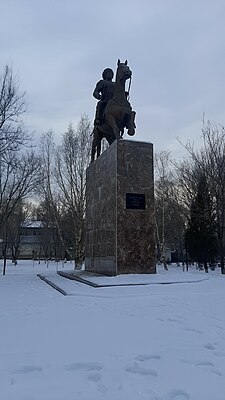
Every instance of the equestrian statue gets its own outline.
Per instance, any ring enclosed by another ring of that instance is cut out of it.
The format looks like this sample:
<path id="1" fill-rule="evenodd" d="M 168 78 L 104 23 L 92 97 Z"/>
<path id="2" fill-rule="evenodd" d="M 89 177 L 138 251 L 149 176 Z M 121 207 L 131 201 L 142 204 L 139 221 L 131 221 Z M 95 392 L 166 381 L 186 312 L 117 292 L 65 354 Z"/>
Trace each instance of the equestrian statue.
<path id="1" fill-rule="evenodd" d="M 125 86 L 127 80 L 130 79 L 131 84 L 131 80 L 132 72 L 129 68 L 126 60 L 123 64 L 119 59 L 117 63 L 116 81 L 112 82 L 114 74 L 111 68 L 106 68 L 102 74 L 102 78 L 96 85 L 93 95 L 98 101 L 96 109 L 96 113 L 94 123 L 91 158 L 91 162 L 95 161 L 95 155 L 97 152 L 97 158 L 100 154 L 101 150 L 101 140 L 105 137 L 110 145 L 116 140 L 122 138 L 126 127 L 128 135 L 133 136 L 135 133 L 135 111 L 133 111 L 129 101 L 129 95 L 130 83 L 128 91 L 126 91 Z"/>

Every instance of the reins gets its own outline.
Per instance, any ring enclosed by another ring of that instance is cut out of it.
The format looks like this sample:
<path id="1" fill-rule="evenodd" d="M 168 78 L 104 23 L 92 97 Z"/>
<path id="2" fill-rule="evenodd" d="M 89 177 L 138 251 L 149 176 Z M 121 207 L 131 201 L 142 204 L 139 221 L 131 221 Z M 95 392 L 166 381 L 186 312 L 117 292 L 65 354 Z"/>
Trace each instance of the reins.
<path id="1" fill-rule="evenodd" d="M 127 99 L 129 102 L 130 97 L 130 93 L 131 83 L 131 76 L 129 79 L 128 93 Z"/>

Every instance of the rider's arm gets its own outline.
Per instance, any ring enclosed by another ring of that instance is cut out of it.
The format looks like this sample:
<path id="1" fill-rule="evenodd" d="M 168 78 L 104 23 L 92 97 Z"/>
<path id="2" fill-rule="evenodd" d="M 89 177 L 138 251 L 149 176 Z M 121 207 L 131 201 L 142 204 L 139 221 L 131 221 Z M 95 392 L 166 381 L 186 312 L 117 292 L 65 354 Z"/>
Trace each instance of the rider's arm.
<path id="1" fill-rule="evenodd" d="M 93 93 L 93 95 L 97 100 L 101 100 L 102 96 L 100 93 L 102 93 L 103 87 L 103 80 L 100 80 L 96 85 L 95 89 Z"/>

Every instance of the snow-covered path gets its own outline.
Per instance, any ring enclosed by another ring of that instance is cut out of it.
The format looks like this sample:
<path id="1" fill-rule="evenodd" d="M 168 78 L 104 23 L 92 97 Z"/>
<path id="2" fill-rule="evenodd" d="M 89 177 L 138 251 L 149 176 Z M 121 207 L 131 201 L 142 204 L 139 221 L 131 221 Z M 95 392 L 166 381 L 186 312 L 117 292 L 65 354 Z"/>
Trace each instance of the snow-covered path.
<path id="1" fill-rule="evenodd" d="M 220 275 L 218 271 L 210 272 L 207 280 L 199 282 L 182 284 L 100 288 L 93 288 L 55 275 L 55 263 L 50 263 L 48 270 L 44 264 L 32 266 L 32 262 L 19 262 L 17 267 L 9 265 L 6 277 L 0 276 L 0 400 L 124 400 L 225 400 L 225 277 Z M 47 273 L 66 286 L 70 295 L 64 296 L 38 278 L 36 273 Z M 170 267 L 167 277 L 177 279 L 192 273 L 197 281 L 207 275 L 194 269 L 187 273 L 175 267 Z M 159 267 L 159 274 L 166 275 Z"/>

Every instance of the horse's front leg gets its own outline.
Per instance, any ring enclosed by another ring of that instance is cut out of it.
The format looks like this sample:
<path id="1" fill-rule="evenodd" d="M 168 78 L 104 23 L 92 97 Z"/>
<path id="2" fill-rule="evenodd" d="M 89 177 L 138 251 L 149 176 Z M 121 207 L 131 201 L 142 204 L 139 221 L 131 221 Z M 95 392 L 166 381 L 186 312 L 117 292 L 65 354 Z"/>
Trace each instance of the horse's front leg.
<path id="1" fill-rule="evenodd" d="M 128 135 L 133 136 L 135 133 L 135 127 L 136 129 L 135 121 L 135 117 L 136 113 L 135 111 L 131 111 L 131 112 L 128 116 L 127 122 L 126 126 L 128 130 Z"/>

